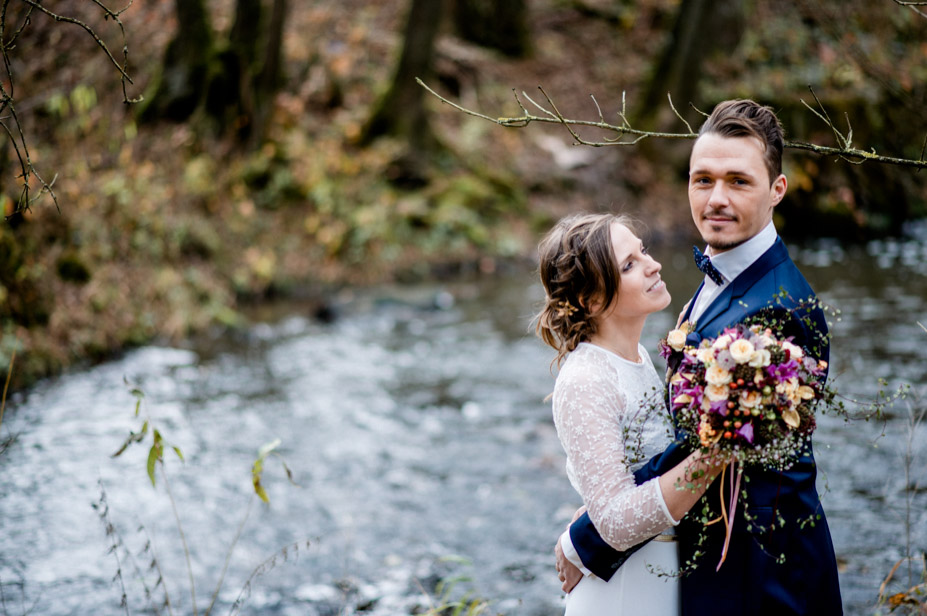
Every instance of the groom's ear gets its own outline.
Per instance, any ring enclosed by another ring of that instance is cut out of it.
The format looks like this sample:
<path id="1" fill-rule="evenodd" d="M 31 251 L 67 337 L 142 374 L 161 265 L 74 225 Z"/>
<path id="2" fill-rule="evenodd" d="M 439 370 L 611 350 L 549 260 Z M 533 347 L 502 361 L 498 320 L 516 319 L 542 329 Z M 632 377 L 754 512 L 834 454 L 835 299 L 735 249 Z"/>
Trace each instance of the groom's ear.
<path id="1" fill-rule="evenodd" d="M 774 207 L 779 204 L 784 197 L 787 191 L 787 187 L 788 183 L 785 174 L 780 174 L 773 182 L 770 189 L 771 191 L 771 196 L 772 206 Z"/>

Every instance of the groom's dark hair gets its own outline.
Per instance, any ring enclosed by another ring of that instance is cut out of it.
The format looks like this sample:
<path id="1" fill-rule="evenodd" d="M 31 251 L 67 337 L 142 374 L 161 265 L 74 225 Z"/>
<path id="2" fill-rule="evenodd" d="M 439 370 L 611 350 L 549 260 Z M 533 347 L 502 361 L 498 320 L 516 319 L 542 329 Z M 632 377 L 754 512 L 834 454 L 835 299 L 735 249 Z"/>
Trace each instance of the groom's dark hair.
<path id="1" fill-rule="evenodd" d="M 721 102 L 715 107 L 710 116 L 700 128 L 699 135 L 714 134 L 724 137 L 755 137 L 764 145 L 764 161 L 769 174 L 770 184 L 782 173 L 782 155 L 784 147 L 784 130 L 774 111 L 769 107 L 748 99 L 736 99 Z"/>

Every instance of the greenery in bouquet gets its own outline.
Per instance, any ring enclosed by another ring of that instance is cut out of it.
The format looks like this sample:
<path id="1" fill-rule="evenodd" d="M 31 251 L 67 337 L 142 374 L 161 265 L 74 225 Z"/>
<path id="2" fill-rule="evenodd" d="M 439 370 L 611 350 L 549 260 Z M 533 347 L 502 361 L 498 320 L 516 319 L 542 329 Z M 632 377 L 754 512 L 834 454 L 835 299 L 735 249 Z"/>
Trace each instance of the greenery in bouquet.
<path id="1" fill-rule="evenodd" d="M 826 387 L 827 362 L 809 356 L 789 338 L 781 337 L 768 326 L 739 324 L 724 330 L 716 339 L 704 339 L 698 347 L 685 344 L 689 326 L 685 324 L 671 332 L 661 344 L 661 354 L 666 358 L 678 353 L 678 367 L 670 382 L 670 406 L 679 427 L 695 445 L 708 449 L 716 447 L 743 464 L 759 464 L 780 470 L 788 469 L 801 454 L 806 441 L 816 427 L 814 412 L 816 405 L 833 399 L 835 394 Z"/>

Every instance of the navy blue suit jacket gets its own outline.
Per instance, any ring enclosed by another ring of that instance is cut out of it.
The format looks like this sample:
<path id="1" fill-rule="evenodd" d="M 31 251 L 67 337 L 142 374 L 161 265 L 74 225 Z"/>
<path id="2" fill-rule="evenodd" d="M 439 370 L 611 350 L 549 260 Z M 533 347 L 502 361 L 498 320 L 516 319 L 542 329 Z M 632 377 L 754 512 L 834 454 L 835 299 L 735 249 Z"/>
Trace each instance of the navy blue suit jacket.
<path id="1" fill-rule="evenodd" d="M 800 615 L 828 616 L 842 614 L 836 562 L 830 534 L 815 486 L 816 471 L 811 444 L 796 464 L 784 472 L 752 467 L 746 476 L 740 503 L 746 500 L 746 510 L 739 504 L 726 561 L 716 573 L 726 532 L 721 523 L 705 527 L 699 519 L 705 499 L 718 509 L 720 484 L 717 480 L 676 529 L 680 544 L 680 565 L 696 558 L 697 566 L 680 579 L 683 616 Z M 794 342 L 821 359 L 829 358 L 826 319 L 819 307 L 808 308 L 807 303 L 815 294 L 790 258 L 783 242 L 778 237 L 774 245 L 729 285 L 701 315 L 687 342 L 697 346 L 703 338 L 715 338 L 726 328 L 768 310 L 774 311 L 780 321 L 788 319 L 784 334 L 794 336 Z M 608 580 L 618 567 L 619 553 L 603 541 L 586 513 L 570 527 L 570 537 L 584 564 L 599 577 Z M 690 450 L 680 438 L 634 474 L 638 484 L 664 473 L 684 459 Z M 707 538 L 701 545 L 695 545 L 701 535 Z"/>

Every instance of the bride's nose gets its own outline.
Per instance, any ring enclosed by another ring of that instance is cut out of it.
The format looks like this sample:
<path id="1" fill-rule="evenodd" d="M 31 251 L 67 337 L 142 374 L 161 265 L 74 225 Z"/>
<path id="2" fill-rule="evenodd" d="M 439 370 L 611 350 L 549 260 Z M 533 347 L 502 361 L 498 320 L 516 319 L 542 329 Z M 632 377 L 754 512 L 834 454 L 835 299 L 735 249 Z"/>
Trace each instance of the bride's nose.
<path id="1" fill-rule="evenodd" d="M 648 273 L 653 274 L 660 272 L 662 269 L 661 263 L 654 259 L 652 256 L 648 255 L 649 260 Z"/>

